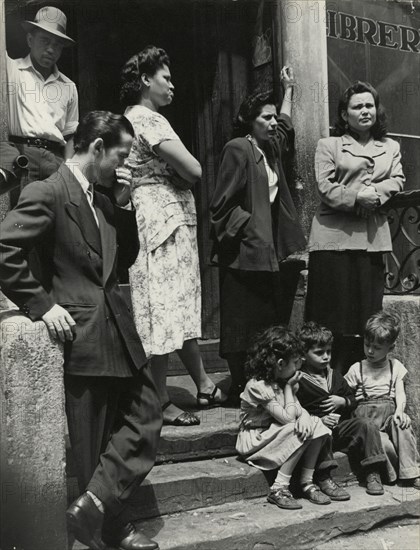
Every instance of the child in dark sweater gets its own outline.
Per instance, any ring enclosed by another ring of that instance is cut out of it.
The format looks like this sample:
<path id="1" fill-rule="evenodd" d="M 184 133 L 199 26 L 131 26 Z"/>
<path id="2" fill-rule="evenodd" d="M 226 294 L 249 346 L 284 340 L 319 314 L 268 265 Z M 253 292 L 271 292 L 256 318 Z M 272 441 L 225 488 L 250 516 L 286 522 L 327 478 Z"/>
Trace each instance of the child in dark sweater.
<path id="1" fill-rule="evenodd" d="M 386 461 L 386 457 L 382 445 L 379 431 L 375 424 L 364 418 L 351 418 L 351 413 L 356 407 L 356 401 L 353 391 L 341 374 L 330 367 L 331 349 L 333 338 L 331 331 L 312 322 L 304 324 L 299 334 L 301 345 L 304 352 L 304 360 L 301 371 L 302 375 L 297 396 L 303 407 L 312 415 L 320 417 L 323 423 L 332 430 L 332 442 L 333 450 L 347 453 L 352 455 L 353 459 L 357 457 L 366 476 L 366 493 L 373 495 L 382 495 L 384 491 L 381 481 L 380 472 Z M 340 496 L 339 490 L 343 491 L 331 478 L 329 471 L 322 478 L 317 480 L 321 490 L 333 499 L 336 492 Z"/>

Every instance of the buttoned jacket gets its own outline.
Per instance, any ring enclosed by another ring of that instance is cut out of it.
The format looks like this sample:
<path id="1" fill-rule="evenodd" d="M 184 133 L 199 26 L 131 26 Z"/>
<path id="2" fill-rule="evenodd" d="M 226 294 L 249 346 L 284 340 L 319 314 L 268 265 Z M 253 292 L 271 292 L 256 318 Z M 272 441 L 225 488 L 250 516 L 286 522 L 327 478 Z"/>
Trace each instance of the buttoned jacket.
<path id="1" fill-rule="evenodd" d="M 392 251 L 392 244 L 386 211 L 383 207 L 393 194 L 403 189 L 405 179 L 402 168 L 399 143 L 387 137 L 377 140 L 372 140 L 365 146 L 360 145 L 352 136 L 346 134 L 340 137 L 330 137 L 319 140 L 315 156 L 315 166 L 318 194 L 321 201 L 314 216 L 309 241 L 309 252 L 325 250 L 365 250 L 371 252 Z M 367 184 L 373 186 L 379 194 L 380 204 L 373 214 L 366 218 L 358 215 L 356 205 L 357 193 L 363 189 L 365 185 L 360 179 L 367 174 L 371 175 Z"/>
<path id="2" fill-rule="evenodd" d="M 134 211 L 129 211 L 113 206 L 109 198 L 98 192 L 94 193 L 95 209 L 99 223 L 99 228 L 80 184 L 67 166 L 63 164 L 56 173 L 45 180 L 31 183 L 23 189 L 18 204 L 0 225 L 0 285 L 5 295 L 33 320 L 39 320 L 56 303 L 68 311 L 76 322 L 75 340 L 64 345 L 64 369 L 67 374 L 98 376 L 131 376 L 146 363 L 146 358 L 129 308 L 118 285 L 117 265 L 128 268 L 135 260 L 138 253 L 138 234 Z M 29 257 L 33 247 L 37 251 L 43 272 L 36 275 L 31 271 Z"/>
<path id="3" fill-rule="evenodd" d="M 278 193 L 272 206 L 270 203 L 268 178 L 263 155 L 253 142 L 245 137 L 235 138 L 227 143 L 222 153 L 216 188 L 210 206 L 212 227 L 211 234 L 214 244 L 212 252 L 212 260 L 214 264 L 241 270 L 274 272 L 279 270 L 279 261 L 283 260 L 293 253 L 305 247 L 306 242 L 283 170 L 282 157 L 293 150 L 294 140 L 294 132 L 290 118 L 281 113 L 275 136 L 271 141 L 274 156 L 277 160 L 274 168 L 278 178 Z"/>

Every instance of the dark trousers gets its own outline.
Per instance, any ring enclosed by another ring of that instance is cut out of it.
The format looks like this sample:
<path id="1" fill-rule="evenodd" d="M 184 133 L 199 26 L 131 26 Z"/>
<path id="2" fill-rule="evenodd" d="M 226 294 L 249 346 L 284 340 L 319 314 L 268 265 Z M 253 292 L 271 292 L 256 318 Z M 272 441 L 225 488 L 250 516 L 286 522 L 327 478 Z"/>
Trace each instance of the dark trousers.
<path id="1" fill-rule="evenodd" d="M 373 423 L 368 420 L 360 418 L 353 418 L 341 421 L 332 431 L 332 450 L 325 445 L 321 450 L 318 460 L 317 470 L 320 464 L 329 460 L 332 456 L 332 451 L 340 451 L 349 455 L 352 461 L 356 461 L 364 468 L 372 466 L 380 468 L 386 463 L 386 456 L 383 449 L 379 430 Z"/>
<path id="2" fill-rule="evenodd" d="M 363 335 L 366 322 L 371 315 L 381 310 L 384 290 L 384 271 L 383 254 L 379 252 L 370 252 L 358 250 L 349 250 L 340 252 L 328 251 L 311 252 L 309 256 L 308 273 L 308 285 L 305 315 L 306 321 L 314 321 L 330 329 L 334 334 L 349 335 Z"/>
<path id="3" fill-rule="evenodd" d="M 279 263 L 279 272 L 260 272 L 221 268 L 219 269 L 220 295 L 220 320 L 221 324 L 220 337 L 220 355 L 227 358 L 227 354 L 241 352 L 245 353 L 250 346 L 256 334 L 271 326 L 281 324 L 288 325 L 292 311 L 296 291 L 303 262 L 297 261 L 286 261 Z"/>
<path id="4" fill-rule="evenodd" d="M 104 503 L 106 511 L 112 516 L 121 517 L 134 493 L 154 465 L 162 422 L 161 408 L 151 376 L 149 366 L 145 366 L 135 377 L 129 378 L 101 377 L 90 377 L 65 375 L 66 408 L 71 446 L 74 457 L 80 491 L 90 490 Z"/>

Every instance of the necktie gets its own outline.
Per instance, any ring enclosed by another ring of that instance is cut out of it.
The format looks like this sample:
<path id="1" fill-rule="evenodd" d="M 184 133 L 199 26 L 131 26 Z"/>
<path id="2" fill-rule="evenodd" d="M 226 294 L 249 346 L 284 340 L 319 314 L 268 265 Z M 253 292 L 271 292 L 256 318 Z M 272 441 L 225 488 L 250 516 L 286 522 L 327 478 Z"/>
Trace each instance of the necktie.
<path id="1" fill-rule="evenodd" d="M 90 184 L 86 192 L 87 199 L 90 207 L 91 209 L 97 225 L 99 228 L 99 223 L 96 212 L 94 206 L 93 186 L 94 185 Z"/>

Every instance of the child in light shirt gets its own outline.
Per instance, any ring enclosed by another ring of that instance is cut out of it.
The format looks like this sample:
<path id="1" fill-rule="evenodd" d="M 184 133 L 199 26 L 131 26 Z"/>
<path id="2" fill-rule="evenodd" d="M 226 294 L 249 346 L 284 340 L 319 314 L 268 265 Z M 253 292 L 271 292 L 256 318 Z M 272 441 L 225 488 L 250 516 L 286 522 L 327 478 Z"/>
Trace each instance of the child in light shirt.
<path id="1" fill-rule="evenodd" d="M 400 331 L 400 321 L 395 315 L 382 311 L 372 316 L 367 322 L 364 337 L 364 350 L 366 357 L 363 361 L 353 364 L 345 376 L 348 383 L 355 391 L 356 400 L 358 404 L 354 412 L 355 416 L 369 419 L 376 424 L 380 431 L 386 433 L 392 443 L 398 458 L 397 473 L 398 479 L 411 486 L 420 489 L 419 457 L 415 435 L 411 425 L 411 418 L 405 413 L 406 399 L 404 381 L 407 371 L 403 364 L 397 359 L 388 357 L 393 348 Z"/>

